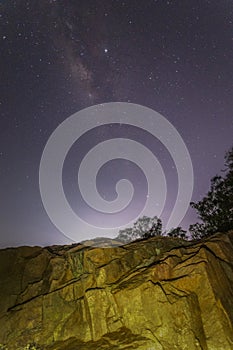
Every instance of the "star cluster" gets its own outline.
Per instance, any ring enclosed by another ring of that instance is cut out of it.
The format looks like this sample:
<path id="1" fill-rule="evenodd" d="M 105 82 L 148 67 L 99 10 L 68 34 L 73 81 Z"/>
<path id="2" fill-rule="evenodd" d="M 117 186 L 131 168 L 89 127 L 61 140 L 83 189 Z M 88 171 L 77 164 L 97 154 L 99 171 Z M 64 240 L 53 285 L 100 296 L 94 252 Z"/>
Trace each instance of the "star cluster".
<path id="1" fill-rule="evenodd" d="M 223 168 L 224 154 L 232 146 L 233 124 L 233 4 L 229 1 L 193 1 L 163 0 L 131 1 L 109 0 L 98 1 L 88 0 L 56 0 L 26 1 L 16 0 L 0 2 L 0 43 L 1 47 L 0 62 L 1 77 L 0 112 L 0 186 L 1 190 L 0 215 L 1 246 L 36 244 L 64 243 L 68 241 L 50 222 L 41 203 L 38 181 L 38 172 L 41 155 L 47 139 L 56 127 L 69 116 L 82 108 L 105 102 L 120 101 L 136 103 L 152 108 L 167 118 L 179 131 L 188 148 L 193 162 L 195 179 L 193 201 L 199 200 L 208 191 L 210 178 Z M 171 190 L 177 183 L 177 177 L 167 154 L 155 142 L 154 150 L 165 167 Z M 190 208 L 182 224 L 186 226 L 196 221 L 195 213 Z M 97 139 L 108 138 L 112 131 L 108 128 L 98 130 Z M 148 143 L 148 136 L 132 130 L 133 139 L 141 138 L 144 143 Z M 172 193 L 167 208 L 172 205 L 176 193 Z M 67 181 L 72 189 L 74 180 Z M 84 144 L 82 152 L 86 149 Z"/>

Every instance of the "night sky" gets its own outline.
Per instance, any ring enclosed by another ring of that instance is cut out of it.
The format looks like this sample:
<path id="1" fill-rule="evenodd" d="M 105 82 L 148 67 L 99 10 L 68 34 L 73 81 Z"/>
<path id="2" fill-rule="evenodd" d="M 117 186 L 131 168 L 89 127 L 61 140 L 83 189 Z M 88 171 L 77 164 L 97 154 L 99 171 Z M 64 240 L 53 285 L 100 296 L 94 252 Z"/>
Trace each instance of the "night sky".
<path id="1" fill-rule="evenodd" d="M 178 130 L 188 149 L 193 163 L 194 181 L 193 201 L 200 200 L 209 189 L 210 179 L 223 169 L 225 152 L 233 145 L 233 2 L 228 0 L 215 1 L 201 0 L 169 0 L 146 1 L 134 0 L 123 1 L 113 0 L 76 0 L 58 1 L 54 0 L 8 1 L 0 1 L 0 197 L 0 246 L 65 244 L 72 242 L 53 225 L 44 209 L 39 190 L 39 169 L 42 152 L 52 132 L 68 117 L 86 107 L 108 102 L 128 102 L 148 107 L 160 113 Z M 171 157 L 163 145 L 142 130 L 118 124 L 102 126 L 97 127 L 81 137 L 70 150 L 64 165 L 63 184 L 69 202 L 74 211 L 80 211 L 80 215 L 88 221 L 92 216 L 91 210 L 82 201 L 77 191 L 77 179 L 78 165 L 87 152 L 99 142 L 116 137 L 130 138 L 143 144 L 156 154 L 166 175 L 168 193 L 162 219 L 166 223 L 177 193 L 177 174 Z M 112 161 L 102 168 L 97 177 L 97 188 L 105 200 L 114 200 L 114 187 L 117 180 L 127 177 L 135 187 L 134 203 L 130 208 L 130 214 L 122 213 L 118 221 L 123 223 L 132 219 L 146 199 L 147 188 L 144 174 L 134 163 L 124 160 Z M 181 224 L 185 228 L 197 220 L 195 211 L 190 208 Z"/>

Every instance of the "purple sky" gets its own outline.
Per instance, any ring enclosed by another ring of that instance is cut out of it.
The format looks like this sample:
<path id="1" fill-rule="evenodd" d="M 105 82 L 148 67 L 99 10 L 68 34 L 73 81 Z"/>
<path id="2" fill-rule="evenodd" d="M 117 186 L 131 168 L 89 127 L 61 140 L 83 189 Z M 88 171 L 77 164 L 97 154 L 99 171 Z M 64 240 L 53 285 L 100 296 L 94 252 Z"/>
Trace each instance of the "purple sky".
<path id="1" fill-rule="evenodd" d="M 200 200 L 208 190 L 211 178 L 223 169 L 225 152 L 233 145 L 233 3 L 227 0 L 215 1 L 166 1 L 162 0 L 152 1 L 120 1 L 60 0 L 2 1 L 0 5 L 0 88 L 0 246 L 64 244 L 71 242 L 52 224 L 43 207 L 39 189 L 39 164 L 44 147 L 50 135 L 59 124 L 74 113 L 86 107 L 101 103 L 118 101 L 129 102 L 146 106 L 160 113 L 171 122 L 181 135 L 190 153 L 194 171 L 194 184 L 193 201 Z M 133 128 L 108 126 L 95 129 L 76 143 L 68 154 L 64 169 L 64 189 L 71 205 L 75 210 L 79 208 L 83 216 L 92 216 L 86 206 L 78 198 L 76 189 L 77 183 L 77 164 L 86 152 L 97 143 L 116 136 L 127 137 L 137 140 L 153 151 L 161 163 L 167 179 L 168 195 L 163 216 L 165 222 L 174 203 L 177 192 L 177 175 L 171 158 L 165 147 L 142 131 Z M 98 190 L 108 200 L 114 199 L 114 182 L 126 176 L 135 186 L 135 197 L 129 212 L 137 210 L 145 199 L 147 188 L 144 175 L 135 165 L 122 161 L 118 164 L 114 161 L 104 167 L 97 178 Z M 195 211 L 190 208 L 181 224 L 185 228 L 197 220 Z"/>

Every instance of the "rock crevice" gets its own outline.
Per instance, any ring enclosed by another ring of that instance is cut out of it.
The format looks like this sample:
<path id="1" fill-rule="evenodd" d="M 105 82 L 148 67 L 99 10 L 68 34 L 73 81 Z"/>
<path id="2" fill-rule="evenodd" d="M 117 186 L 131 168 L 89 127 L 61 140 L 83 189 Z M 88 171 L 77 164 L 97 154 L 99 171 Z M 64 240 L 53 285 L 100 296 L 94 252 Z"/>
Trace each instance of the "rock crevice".
<path id="1" fill-rule="evenodd" d="M 103 248 L 95 248 L 80 244 L 70 246 L 36 247 L 23 247 L 0 250 L 0 350 L 24 350 L 28 349 L 59 350 L 123 349 L 154 350 L 228 350 L 233 349 L 233 231 L 226 234 L 218 234 L 202 242 L 187 242 L 176 239 L 160 237 L 137 241 L 124 246 Z"/>

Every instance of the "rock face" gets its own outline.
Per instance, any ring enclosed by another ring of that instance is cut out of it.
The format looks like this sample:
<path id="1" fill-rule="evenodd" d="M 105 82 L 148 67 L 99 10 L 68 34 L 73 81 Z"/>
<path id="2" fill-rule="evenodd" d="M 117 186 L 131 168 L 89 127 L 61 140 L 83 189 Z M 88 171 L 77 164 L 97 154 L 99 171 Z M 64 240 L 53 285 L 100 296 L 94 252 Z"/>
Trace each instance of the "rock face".
<path id="1" fill-rule="evenodd" d="M 11 350 L 35 349 L 48 350 L 115 350 L 119 349 L 158 350 L 233 350 L 233 231 L 223 235 L 218 234 L 203 242 L 195 243 L 160 237 L 134 242 L 123 246 L 106 248 L 90 247 L 79 244 L 71 246 L 56 246 L 44 248 L 36 247 L 24 247 L 0 250 L 0 349 Z"/>

